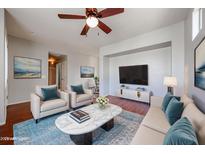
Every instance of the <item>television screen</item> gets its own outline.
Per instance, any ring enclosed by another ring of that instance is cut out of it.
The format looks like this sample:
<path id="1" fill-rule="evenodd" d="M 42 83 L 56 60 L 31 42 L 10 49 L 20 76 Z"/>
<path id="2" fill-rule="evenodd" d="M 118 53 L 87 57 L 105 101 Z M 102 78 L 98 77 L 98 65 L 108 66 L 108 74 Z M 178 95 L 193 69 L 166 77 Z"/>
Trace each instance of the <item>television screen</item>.
<path id="1" fill-rule="evenodd" d="M 119 67 L 119 71 L 120 81 L 121 84 L 131 84 L 144 85 L 148 85 L 148 65 L 137 65 L 133 66 L 123 66 Z"/>

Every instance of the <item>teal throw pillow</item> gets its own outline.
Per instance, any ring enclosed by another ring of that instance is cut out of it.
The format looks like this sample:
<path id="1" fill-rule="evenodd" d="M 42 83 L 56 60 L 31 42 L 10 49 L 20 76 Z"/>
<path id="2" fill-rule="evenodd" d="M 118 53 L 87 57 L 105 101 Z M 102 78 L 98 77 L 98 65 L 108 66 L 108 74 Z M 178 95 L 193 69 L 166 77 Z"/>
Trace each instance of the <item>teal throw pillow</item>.
<path id="1" fill-rule="evenodd" d="M 198 142 L 195 131 L 194 130 L 191 123 L 190 122 L 186 117 L 184 117 L 180 119 L 173 125 L 171 127 L 168 131 L 164 139 L 163 145 L 198 145 Z"/>
<path id="2" fill-rule="evenodd" d="M 180 97 L 174 96 L 169 92 L 164 96 L 164 97 L 161 108 L 162 110 L 163 112 L 164 110 L 164 114 L 165 113 L 168 105 L 171 99 L 174 97 L 178 100 L 180 100 Z"/>
<path id="3" fill-rule="evenodd" d="M 84 94 L 83 86 L 81 85 L 77 85 L 75 86 L 71 85 L 71 87 L 72 91 L 76 92 L 78 94 Z"/>
<path id="4" fill-rule="evenodd" d="M 55 99 L 59 99 L 60 97 L 58 95 L 57 91 L 57 87 L 53 87 L 51 88 L 41 88 L 43 96 L 43 101 L 46 101 Z"/>
<path id="5" fill-rule="evenodd" d="M 174 96 L 170 101 L 165 112 L 168 122 L 169 120 L 170 125 L 173 125 L 177 120 L 181 118 L 181 114 L 182 114 L 184 108 L 183 107 L 183 103 L 178 101 Z"/>
<path id="6" fill-rule="evenodd" d="M 164 97 L 161 108 L 163 108 L 161 109 L 165 112 L 170 100 L 172 99 L 173 95 L 171 93 L 167 93 Z"/>

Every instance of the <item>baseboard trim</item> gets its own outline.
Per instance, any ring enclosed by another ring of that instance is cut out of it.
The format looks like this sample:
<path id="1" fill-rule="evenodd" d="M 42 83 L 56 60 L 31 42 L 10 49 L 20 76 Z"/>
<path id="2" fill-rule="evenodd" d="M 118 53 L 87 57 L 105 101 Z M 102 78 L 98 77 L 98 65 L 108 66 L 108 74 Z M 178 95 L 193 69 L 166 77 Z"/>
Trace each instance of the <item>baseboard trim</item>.
<path id="1" fill-rule="evenodd" d="M 19 104 L 24 103 L 30 102 L 30 100 L 23 100 L 21 101 L 8 103 L 7 106 Z"/>

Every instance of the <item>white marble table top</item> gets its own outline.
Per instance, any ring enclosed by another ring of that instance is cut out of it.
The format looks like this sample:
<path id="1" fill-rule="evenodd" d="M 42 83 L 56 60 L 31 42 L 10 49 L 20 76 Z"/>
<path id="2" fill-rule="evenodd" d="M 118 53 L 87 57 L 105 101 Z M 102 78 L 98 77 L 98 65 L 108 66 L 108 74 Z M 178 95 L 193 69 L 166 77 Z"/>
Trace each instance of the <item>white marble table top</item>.
<path id="1" fill-rule="evenodd" d="M 64 114 L 58 117 L 55 122 L 56 126 L 63 132 L 72 135 L 78 135 L 88 133 L 93 131 L 101 126 L 118 115 L 122 112 L 122 108 L 118 106 L 112 104 L 108 104 L 105 109 L 100 109 L 98 105 L 99 104 L 94 104 L 90 105 L 79 109 L 89 113 L 90 117 L 90 119 L 80 124 L 71 118 L 69 117 L 69 113 Z"/>

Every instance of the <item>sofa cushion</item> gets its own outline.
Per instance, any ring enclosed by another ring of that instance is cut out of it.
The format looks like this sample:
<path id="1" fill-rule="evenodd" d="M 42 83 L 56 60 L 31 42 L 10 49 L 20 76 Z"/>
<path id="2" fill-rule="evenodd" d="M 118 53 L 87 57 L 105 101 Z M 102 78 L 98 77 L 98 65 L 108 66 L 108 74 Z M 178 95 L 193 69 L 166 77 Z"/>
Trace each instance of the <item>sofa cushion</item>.
<path id="1" fill-rule="evenodd" d="M 163 133 L 166 134 L 168 130 L 170 127 L 170 125 L 166 118 L 165 114 L 161 109 L 160 107 L 150 107 L 149 111 L 148 112 L 144 118 L 142 122 L 142 124 L 153 129 Z"/>
<path id="2" fill-rule="evenodd" d="M 193 100 L 186 95 L 184 95 L 182 96 L 180 101 L 184 103 L 184 107 L 186 107 L 188 104 L 193 103 Z"/>
<path id="3" fill-rule="evenodd" d="M 77 86 L 71 85 L 71 87 L 72 91 L 76 92 L 78 94 L 84 94 L 85 93 L 83 89 L 83 86 L 81 85 L 75 85 Z"/>
<path id="4" fill-rule="evenodd" d="M 60 97 L 58 95 L 57 91 L 57 87 L 53 87 L 51 88 L 41 88 L 43 96 L 43 101 L 46 101 L 55 99 L 59 99 Z"/>
<path id="5" fill-rule="evenodd" d="M 197 145 L 198 143 L 195 132 L 189 120 L 185 117 L 179 119 L 169 130 L 164 139 L 164 140 L 163 144 L 168 145 Z"/>
<path id="6" fill-rule="evenodd" d="M 66 102 L 62 99 L 57 99 L 53 100 L 49 100 L 41 103 L 40 111 L 43 112 L 47 111 L 61 107 L 66 106 Z"/>
<path id="7" fill-rule="evenodd" d="M 77 99 L 76 97 L 77 102 L 81 102 L 87 100 L 92 99 L 92 95 L 86 94 L 81 94 L 77 95 Z"/>
<path id="8" fill-rule="evenodd" d="M 140 125 L 140 126 L 131 143 L 131 144 L 144 145 L 159 145 L 163 144 L 163 139 L 164 141 L 165 134 L 159 132 L 147 127 L 143 125 Z"/>
<path id="9" fill-rule="evenodd" d="M 194 103 L 189 103 L 184 109 L 183 114 L 182 112 L 182 117 L 187 117 L 191 123 L 196 132 L 199 143 L 200 144 L 205 144 L 205 114 L 200 111 L 196 106 Z"/>
<path id="10" fill-rule="evenodd" d="M 176 98 L 173 97 L 170 101 L 168 105 L 165 113 L 167 118 L 167 119 L 172 126 L 177 120 L 181 118 L 181 115 L 183 111 L 183 103 L 179 102 Z"/>

